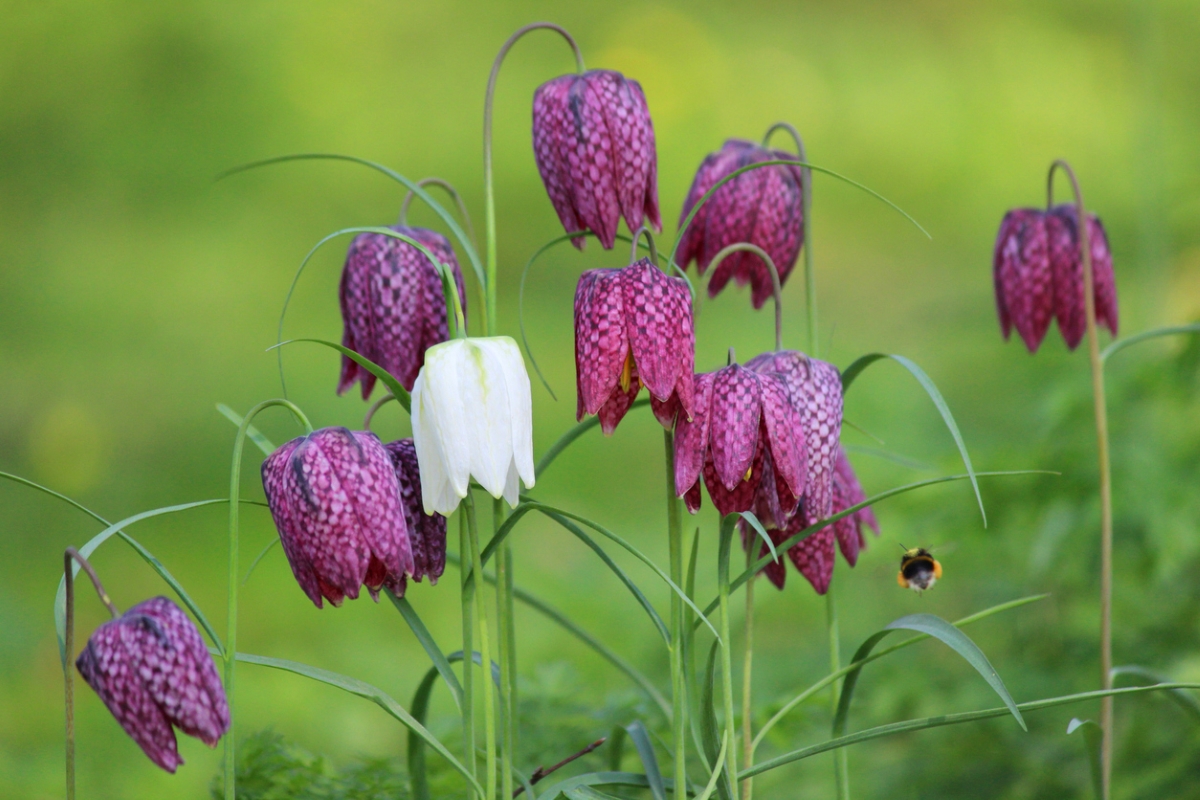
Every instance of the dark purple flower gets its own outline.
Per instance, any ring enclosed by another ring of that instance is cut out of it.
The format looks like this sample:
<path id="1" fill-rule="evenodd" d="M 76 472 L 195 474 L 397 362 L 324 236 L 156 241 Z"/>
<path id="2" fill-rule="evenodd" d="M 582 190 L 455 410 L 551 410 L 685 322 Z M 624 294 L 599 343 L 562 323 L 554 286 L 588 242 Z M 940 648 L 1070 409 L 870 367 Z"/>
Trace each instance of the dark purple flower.
<path id="1" fill-rule="evenodd" d="M 426 514 L 423 509 L 421 482 L 414 440 L 410 438 L 386 443 L 384 447 L 390 457 L 399 483 L 403 508 L 414 564 L 412 579 L 419 581 L 428 574 L 431 584 L 435 584 L 444 571 L 446 555 L 446 518 L 440 514 Z"/>
<path id="2" fill-rule="evenodd" d="M 801 167 L 791 165 L 776 165 L 747 171 L 722 186 L 697 212 L 683 236 L 679 249 L 678 262 L 685 267 L 694 259 L 700 274 L 704 273 L 717 253 L 728 245 L 744 242 L 757 245 L 770 256 L 778 271 L 781 285 L 785 283 L 795 264 L 804 240 L 804 230 Z M 795 160 L 796 156 L 785 152 L 769 150 L 753 142 L 731 139 L 726 141 L 721 150 L 706 157 L 697 172 L 680 216 L 680 226 L 696 204 L 716 183 L 739 168 L 755 163 L 780 159 Z M 708 283 L 708 295 L 715 298 L 732 277 L 740 287 L 751 283 L 753 307 L 759 308 L 774 294 L 769 269 L 758 255 L 737 251 L 723 260 Z"/>
<path id="3" fill-rule="evenodd" d="M 280 539 L 296 579 L 307 596 L 321 609 L 323 597 L 338 607 L 346 596 L 356 600 L 363 584 L 376 600 L 381 586 L 402 593 L 404 576 L 414 574 L 415 569 L 400 487 L 390 456 L 373 432 L 353 432 L 341 427 L 321 429 L 282 445 L 262 463 L 264 489 Z"/>
<path id="4" fill-rule="evenodd" d="M 1045 217 L 1049 243 L 1049 259 L 1054 288 L 1054 306 L 1060 330 L 1069 348 L 1075 349 L 1086 333 L 1086 318 L 1083 269 L 1078 236 L 1077 208 L 1070 204 L 1055 206 Z M 1093 270 L 1096 323 L 1105 325 L 1114 337 L 1118 331 L 1118 310 L 1112 257 L 1103 225 L 1096 216 L 1088 214 L 1088 234 Z"/>
<path id="5" fill-rule="evenodd" d="M 429 347 L 448 339 L 445 299 L 439 270 L 412 244 L 382 234 L 364 233 L 354 239 L 349 249 L 340 284 L 340 304 L 344 324 L 343 345 L 387 369 L 406 389 L 411 390 Z M 464 312 L 466 308 L 466 295 L 461 271 L 449 241 L 439 233 L 427 229 L 396 226 L 392 229 L 419 242 L 453 270 Z M 364 400 L 371 394 L 377 378 L 350 358 L 344 357 L 337 391 L 340 395 L 359 380 Z"/>
<path id="6" fill-rule="evenodd" d="M 1060 205 L 1047 212 L 1030 208 L 1011 210 L 1003 219 L 996 241 L 993 265 L 997 307 L 1003 334 L 1007 340 L 1012 327 L 1016 328 L 1030 352 L 1036 352 L 1055 316 L 1068 347 L 1074 350 L 1086 331 L 1084 284 L 1076 211 L 1074 205 Z M 1117 329 L 1117 302 L 1112 258 L 1104 228 L 1095 215 L 1088 215 L 1090 248 L 1092 255 L 1097 322 L 1106 326 L 1115 336 Z"/>
<path id="7" fill-rule="evenodd" d="M 661 230 L 656 181 L 656 154 L 654 132 L 644 93 L 637 81 L 626 79 L 621 73 L 607 70 L 594 70 L 579 74 L 565 75 L 547 82 L 536 90 L 533 102 L 533 146 L 538 169 L 559 219 L 568 232 L 586 229 L 595 233 L 605 250 L 614 245 L 619 219 L 622 215 L 631 231 L 637 230 L 647 218 L 654 230 Z M 572 240 L 576 247 L 583 248 L 583 237 Z"/>
<path id="8" fill-rule="evenodd" d="M 693 413 L 694 336 L 691 299 L 685 280 L 664 275 L 646 258 L 622 269 L 595 269 L 584 272 L 578 283 L 575 298 L 575 331 L 577 379 L 577 419 L 597 413 L 604 432 L 610 435 L 634 401 L 643 384 L 649 391 L 656 416 L 665 427 L 670 427 L 680 406 L 688 417 Z"/>
<path id="9" fill-rule="evenodd" d="M 199 631 L 185 613 L 168 598 L 156 597 L 136 605 L 120 617 L 97 627 L 75 662 L 83 679 L 93 688 L 125 731 L 160 768 L 172 773 L 184 762 L 178 752 L 173 726 L 213 747 L 231 725 L 224 689 Z"/>
<path id="10" fill-rule="evenodd" d="M 794 510 L 805 489 L 806 451 L 798 414 L 789 401 L 782 380 L 771 374 L 759 374 L 736 363 L 716 371 L 695 376 L 694 412 L 691 419 L 680 413 L 676 425 L 675 450 L 676 492 L 685 499 L 688 510 L 694 513 L 699 508 L 701 475 L 718 512 L 723 515 L 752 509 L 760 486 L 776 495 L 774 501 L 786 516 Z"/>

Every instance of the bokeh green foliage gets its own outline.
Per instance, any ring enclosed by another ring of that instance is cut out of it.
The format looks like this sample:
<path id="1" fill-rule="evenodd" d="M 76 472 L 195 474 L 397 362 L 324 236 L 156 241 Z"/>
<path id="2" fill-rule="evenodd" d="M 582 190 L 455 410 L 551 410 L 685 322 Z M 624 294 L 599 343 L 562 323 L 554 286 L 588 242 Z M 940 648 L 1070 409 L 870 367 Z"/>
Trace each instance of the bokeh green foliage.
<path id="1" fill-rule="evenodd" d="M 1052 598 L 971 630 L 1020 701 L 1096 686 L 1098 519 L 1086 362 L 1052 335 L 1036 359 L 998 338 L 988 269 L 995 228 L 1006 207 L 1042 203 L 1044 170 L 1053 157 L 1070 158 L 1113 243 L 1125 333 L 1200 315 L 1199 17 L 1193 2 L 824 2 L 332 3 L 4 3 L 0 56 L 0 466 L 69 493 L 111 519 L 154 506 L 225 495 L 232 428 L 213 408 L 222 401 L 241 411 L 279 391 L 272 345 L 281 298 L 301 257 L 324 234 L 349 225 L 391 223 L 403 194 L 388 180 L 348 164 L 293 164 L 214 183 L 213 175 L 244 161 L 295 151 L 339 151 L 382 161 L 414 178 L 435 174 L 458 185 L 481 225 L 481 103 L 491 55 L 513 28 L 550 17 L 575 33 L 590 66 L 620 69 L 644 84 L 657 131 L 661 198 L 669 235 L 695 166 L 727 136 L 756 137 L 778 118 L 800 127 L 813 160 L 863 181 L 899 203 L 934 233 L 932 243 L 871 198 L 818 176 L 812 225 L 824 356 L 842 366 L 867 350 L 903 353 L 924 366 L 950 402 L 979 469 L 1050 467 L 1064 476 L 993 479 L 982 486 L 992 525 L 984 531 L 965 483 L 896 498 L 877 510 L 885 535 L 836 578 L 846 651 L 893 618 L 920 610 L 952 619 L 1012 597 L 1049 590 Z M 1180 680 L 1200 677 L 1198 599 L 1196 351 L 1166 340 L 1118 355 L 1110 367 L 1117 545 L 1116 661 L 1143 663 Z M 83 516 L 25 488 L 0 484 L 0 770 L 9 798 L 55 797 L 62 784 L 61 678 L 50 610 L 63 548 L 96 532 Z M 1068 797 L 1086 793 L 1087 762 L 1065 722 L 1094 708 L 1031 713 L 1028 736 L 1007 719 L 861 745 L 849 757 L 859 796 Z M 368 680 L 406 701 L 429 664 L 393 609 L 361 601 L 318 612 L 300 594 L 277 550 L 244 588 L 242 649 L 304 661 Z M 572 66 L 567 49 L 547 35 L 521 43 L 500 78 L 495 125 L 502 330 L 516 334 L 516 279 L 526 257 L 560 230 L 536 173 L 528 137 L 533 87 Z M 538 497 L 602 521 L 665 564 L 660 431 L 644 411 L 608 439 L 589 433 L 538 483 Z M 373 706 L 295 677 L 245 666 L 239 673 L 242 732 L 271 728 L 338 769 L 403 753 L 404 733 Z M 531 517 L 515 537 L 518 582 L 556 604 L 665 684 L 666 654 L 612 576 L 551 523 Z M 930 470 L 853 457 L 868 492 L 959 468 L 950 439 L 917 387 L 896 366 L 877 365 L 853 386 L 847 417 Z M 537 451 L 572 424 L 571 292 L 580 269 L 625 262 L 591 243 L 582 255 L 565 246 L 542 261 L 531 278 L 525 316 L 538 357 L 561 401 L 534 386 Z M 930 642 L 866 668 L 850 727 L 993 704 L 988 688 L 957 658 Z M 180 741 L 187 764 L 174 778 L 154 769 L 84 688 L 78 714 L 81 796 L 203 796 L 220 758 L 191 739 Z M 1118 796 L 1196 796 L 1196 728 L 1171 704 L 1145 698 L 1118 703 Z M 795 572 L 781 595 L 760 584 L 755 692 L 766 707 L 825 674 L 823 604 Z M 223 629 L 224 510 L 217 506 L 135 528 Z M 540 616 L 518 611 L 522 675 L 561 661 L 579 672 L 578 705 L 603 708 L 626 681 Z M 742 359 L 771 346 L 771 315 L 751 313 L 745 291 L 729 290 L 699 311 L 697 367 L 715 367 L 732 344 Z M 338 364 L 328 351 L 298 345 L 285 354 L 291 397 L 319 424 L 360 425 L 362 401 L 333 395 Z M 284 333 L 336 339 L 340 330 L 335 295 L 344 242 L 318 253 L 300 286 Z M 165 589 L 133 554 L 114 542 L 95 558 L 122 608 Z M 921 599 L 895 587 L 896 544 L 942 546 L 946 580 Z M 457 640 L 456 576 L 414 588 L 410 598 L 447 651 Z M 816 758 L 759 780 L 760 796 L 827 797 L 832 785 L 829 758 Z M 797 711 L 759 756 L 825 737 L 829 710 L 821 701 Z M 803 348 L 802 281 L 785 287 L 785 345 Z M 244 512 L 244 564 L 275 534 L 265 512 Z M 712 596 L 717 524 L 702 512 L 702 597 Z M 81 591 L 80 630 L 99 624 L 103 611 Z M 275 442 L 297 433 L 282 415 L 262 420 Z M 377 428 L 394 437 L 408 429 L 392 405 Z M 245 492 L 257 497 L 254 455 L 247 458 Z M 432 714 L 452 721 L 450 701 L 438 694 Z M 646 589 L 664 608 L 668 596 L 646 576 Z M 434 215 L 416 208 L 413 222 L 433 225 Z M 846 442 L 875 444 L 849 429 Z"/>

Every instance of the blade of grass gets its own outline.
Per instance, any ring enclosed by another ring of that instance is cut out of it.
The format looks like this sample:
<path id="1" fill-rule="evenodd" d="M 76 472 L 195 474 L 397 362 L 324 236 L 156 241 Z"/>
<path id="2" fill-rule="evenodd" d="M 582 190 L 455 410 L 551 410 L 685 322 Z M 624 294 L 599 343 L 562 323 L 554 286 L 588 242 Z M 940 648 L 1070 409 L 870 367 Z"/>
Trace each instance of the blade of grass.
<path id="1" fill-rule="evenodd" d="M 624 727 L 634 744 L 643 765 L 652 794 L 655 800 L 666 800 L 666 794 L 662 775 L 654 749 L 648 733 L 644 725 L 639 719 Z"/>
<path id="2" fill-rule="evenodd" d="M 1147 340 L 1170 335 L 1196 333 L 1200 332 L 1200 322 L 1187 325 L 1163 327 L 1122 339 L 1113 342 L 1100 353 L 1101 362 L 1106 362 L 1111 356 L 1124 349 Z"/>
<path id="3" fill-rule="evenodd" d="M 255 426 L 249 425 L 246 431 L 247 437 L 266 455 L 271 455 L 276 448 Z M 236 427 L 240 428 L 244 418 L 226 404 L 217 404 L 216 409 Z"/>
<path id="4" fill-rule="evenodd" d="M 739 514 L 752 527 L 768 548 L 772 558 L 775 563 L 779 563 L 779 555 L 773 542 L 770 536 L 757 517 L 752 512 L 746 511 Z"/>
<path id="5" fill-rule="evenodd" d="M 380 366 L 355 351 L 333 342 L 312 338 L 299 338 L 280 342 L 272 346 L 268 350 L 276 349 L 292 343 L 303 342 L 318 343 L 333 349 L 354 361 L 371 373 L 389 389 L 406 412 L 411 412 L 411 399 L 409 394 L 399 382 L 393 376 Z"/>
<path id="6" fill-rule="evenodd" d="M 1119 678 L 1126 678 L 1132 685 L 1143 686 L 1170 682 L 1170 678 L 1147 668 L 1137 665 L 1124 665 L 1115 667 L 1110 671 L 1115 684 Z M 1200 721 L 1200 701 L 1193 695 L 1184 690 L 1175 690 L 1168 693 L 1168 698 L 1176 703 L 1181 709 L 1195 720 Z"/>
<path id="7" fill-rule="evenodd" d="M 461 708 L 463 701 L 463 689 L 452 669 L 449 661 L 443 653 L 417 613 L 406 598 L 398 597 L 389 589 L 385 589 L 385 593 L 404 619 L 442 677 L 451 691 L 457 708 Z"/>
<path id="8" fill-rule="evenodd" d="M 1070 735 L 1082 727 L 1085 750 L 1088 758 L 1093 789 L 1096 799 L 1101 800 L 1103 793 L 1103 786 L 1101 756 L 1101 750 L 1103 731 L 1099 724 L 1091 720 L 1081 720 L 1073 717 L 1066 730 L 1067 735 Z"/>

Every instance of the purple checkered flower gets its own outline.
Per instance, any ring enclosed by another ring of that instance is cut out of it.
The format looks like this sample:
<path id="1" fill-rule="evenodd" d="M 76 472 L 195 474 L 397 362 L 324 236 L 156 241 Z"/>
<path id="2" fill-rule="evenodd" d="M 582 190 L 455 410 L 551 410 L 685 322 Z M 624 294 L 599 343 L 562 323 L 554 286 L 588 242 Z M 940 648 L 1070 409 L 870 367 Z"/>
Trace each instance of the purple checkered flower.
<path id="1" fill-rule="evenodd" d="M 680 243 L 678 262 L 685 267 L 694 259 L 702 276 L 718 252 L 729 245 L 744 242 L 757 245 L 770 256 L 778 271 L 781 285 L 785 283 L 795 264 L 804 240 L 802 170 L 798 165 L 777 165 L 750 170 L 727 182 L 696 212 Z M 795 160 L 796 156 L 785 152 L 769 150 L 753 142 L 731 139 L 726 141 L 721 150 L 706 157 L 697 172 L 680 216 L 680 226 L 696 204 L 716 183 L 738 169 L 754 163 L 780 159 Z M 722 261 L 707 285 L 709 297 L 715 297 L 732 277 L 739 286 L 751 285 L 753 306 L 758 309 L 774 294 L 769 269 L 759 256 L 748 252 L 735 252 Z"/>
<path id="2" fill-rule="evenodd" d="M 676 424 L 675 449 L 676 493 L 684 498 L 690 512 L 695 513 L 701 505 L 700 482 L 701 476 L 720 515 L 752 510 L 761 484 L 776 494 L 776 504 L 787 513 L 793 512 L 805 490 L 806 452 L 799 415 L 790 403 L 782 380 L 773 374 L 760 374 L 736 363 L 714 372 L 695 375 L 694 408 L 691 420 L 680 412 Z"/>
<path id="3" fill-rule="evenodd" d="M 577 381 L 577 420 L 589 414 L 598 414 L 604 434 L 611 434 L 634 401 L 643 384 L 648 389 L 656 417 L 669 429 L 680 407 L 689 418 L 693 412 L 694 332 L 690 293 L 684 280 L 665 275 L 646 258 L 622 269 L 595 269 L 584 272 L 578 283 L 575 298 L 575 326 Z"/>
<path id="4" fill-rule="evenodd" d="M 414 441 L 410 438 L 387 443 L 383 446 L 391 459 L 400 487 L 404 515 L 414 562 L 413 579 L 419 581 L 428 574 L 431 584 L 435 584 L 444 571 L 446 555 L 446 518 L 439 513 L 425 514 L 423 507 L 421 481 Z"/>
<path id="5" fill-rule="evenodd" d="M 200 633 L 187 615 L 170 600 L 160 596 L 143 602 L 96 629 L 75 662 L 77 668 L 123 728 L 155 764 L 172 774 L 184 762 L 178 751 L 173 726 L 213 748 L 230 727 L 230 717 L 224 689 Z"/>
<path id="6" fill-rule="evenodd" d="M 262 463 L 263 487 L 287 558 L 300 587 L 319 609 L 323 606 L 322 597 L 339 607 L 345 597 L 356 599 L 363 584 L 376 601 L 381 586 L 402 593 L 404 576 L 414 574 L 415 568 L 399 481 L 388 453 L 373 432 L 351 432 L 347 428 L 325 428 L 283 444 Z"/>
<path id="7" fill-rule="evenodd" d="M 636 231 L 646 220 L 656 231 L 661 230 L 656 181 L 656 155 L 654 131 L 643 91 L 637 81 L 626 79 L 620 72 L 593 69 L 582 74 L 565 75 L 545 83 L 536 90 L 533 102 L 533 145 L 537 166 L 554 207 L 566 231 L 591 230 L 606 250 L 614 245 L 619 219 L 622 215 L 631 231 Z M 583 237 L 572 240 L 577 248 L 583 248 Z"/>
<path id="8" fill-rule="evenodd" d="M 411 390 L 428 348 L 448 339 L 447 315 L 440 273 L 427 257 L 411 244 L 382 234 L 364 233 L 354 239 L 349 249 L 340 284 L 340 304 L 344 324 L 343 345 L 387 369 L 406 389 Z M 449 241 L 439 233 L 427 229 L 396 226 L 392 229 L 419 242 L 453 270 L 465 315 L 466 295 L 461 271 Z M 344 356 L 337 393 L 341 394 L 360 381 L 364 400 L 371 394 L 377 378 L 350 358 Z"/>
<path id="9" fill-rule="evenodd" d="M 996 300 L 1002 331 L 1007 340 L 1014 326 L 1030 352 L 1037 352 L 1052 318 L 1056 318 L 1068 347 L 1074 350 L 1086 331 L 1084 284 L 1076 211 L 1074 205 L 1059 205 L 1048 212 L 1030 208 L 1011 210 L 1003 219 L 996 241 L 993 265 Z M 1088 215 L 1097 321 L 1115 335 L 1117 330 L 1117 302 L 1112 258 L 1103 226 L 1095 215 Z"/>

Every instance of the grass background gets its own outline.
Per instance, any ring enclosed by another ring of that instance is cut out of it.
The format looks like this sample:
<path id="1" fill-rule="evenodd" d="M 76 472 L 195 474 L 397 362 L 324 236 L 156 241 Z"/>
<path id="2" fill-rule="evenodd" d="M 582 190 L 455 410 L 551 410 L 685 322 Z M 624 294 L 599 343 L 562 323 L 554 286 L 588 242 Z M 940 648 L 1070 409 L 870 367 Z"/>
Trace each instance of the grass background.
<path id="1" fill-rule="evenodd" d="M 1087 363 L 1053 332 L 1036 358 L 998 336 L 989 272 L 994 230 L 1007 207 L 1042 203 L 1048 162 L 1066 156 L 1079 172 L 1089 206 L 1104 217 L 1116 259 L 1123 334 L 1200 317 L 1200 55 L 1200 11 L 1194 2 L 708 2 L 288 3 L 3 2 L 0 35 L 0 467 L 66 492 L 113 520 L 155 506 L 226 495 L 232 428 L 213 408 L 222 401 L 241 411 L 280 391 L 271 345 L 283 296 L 300 259 L 321 236 L 344 226 L 393 222 L 403 195 L 395 184 L 353 164 L 285 164 L 214 184 L 216 173 L 249 160 L 298 151 L 344 152 L 384 162 L 414 179 L 434 174 L 458 185 L 482 227 L 481 104 L 492 55 L 513 28 L 548 17 L 574 32 L 591 67 L 616 68 L 643 83 L 655 123 L 666 241 L 697 163 L 729 136 L 756 138 L 778 118 L 798 125 L 814 161 L 861 180 L 901 205 L 932 231 L 932 242 L 869 196 L 818 175 L 812 227 L 823 356 L 841 366 L 873 349 L 905 354 L 922 365 L 946 394 L 979 469 L 1051 468 L 1064 476 L 996 479 L 982 485 L 991 525 L 984 531 L 968 486 L 955 483 L 890 501 L 877 510 L 883 531 L 853 571 L 840 562 L 835 576 L 846 651 L 896 616 L 922 610 L 952 619 L 1000 601 L 1045 590 L 1052 598 L 971 630 L 1020 701 L 1096 686 L 1098 519 Z M 1166 340 L 1127 352 L 1112 362 L 1110 406 L 1116 488 L 1116 663 L 1141 663 L 1181 679 L 1200 680 L 1200 512 L 1194 490 L 1200 451 L 1197 350 Z M 6 798 L 59 797 L 62 783 L 61 681 L 50 608 L 64 548 L 97 532 L 84 516 L 18 485 L 2 484 L 0 492 L 0 776 Z M 1011 798 L 1087 796 L 1082 743 L 1063 735 L 1068 718 L 1097 712 L 1079 706 L 1031 715 L 1028 736 L 1007 719 L 858 746 L 849 756 L 858 796 Z M 318 613 L 304 598 L 275 550 L 243 591 L 240 648 L 352 673 L 406 700 L 429 665 L 396 613 L 363 600 Z M 513 51 L 498 83 L 495 136 L 502 330 L 517 334 L 516 281 L 528 254 L 561 231 L 536 173 L 528 133 L 533 88 L 573 66 L 564 44 L 538 33 Z M 582 439 L 537 486 L 540 497 L 602 521 L 666 563 L 660 432 L 647 412 L 629 418 L 611 439 Z M 624 589 L 576 541 L 532 517 L 516 538 L 518 582 L 562 608 L 666 684 L 667 656 Z M 300 679 L 246 666 L 238 672 L 241 733 L 269 727 L 336 763 L 403 752 L 404 732 L 374 706 Z M 847 398 L 847 417 L 928 470 L 855 456 L 867 492 L 960 469 L 951 440 L 921 389 L 894 364 L 872 367 Z M 583 255 L 563 247 L 537 265 L 526 298 L 526 325 L 559 402 L 535 384 L 535 449 L 540 452 L 573 422 L 571 296 L 581 269 L 626 261 L 591 244 Z M 154 769 L 85 688 L 78 707 L 80 797 L 203 797 L 220 758 L 190 738 L 179 742 L 187 764 L 174 778 Z M 1175 706 L 1141 698 L 1118 703 L 1118 797 L 1199 797 L 1200 736 Z M 984 683 L 946 649 L 932 642 L 870 667 L 850 727 L 994 704 Z M 760 583 L 756 697 L 780 702 L 825 673 L 824 604 L 795 572 L 781 594 Z M 223 631 L 225 510 L 218 506 L 147 523 L 131 532 L 165 561 Z M 572 639 L 522 608 L 518 615 L 522 678 L 579 706 L 605 707 L 626 682 Z M 743 359 L 772 345 L 771 314 L 751 312 L 746 290 L 730 289 L 698 313 L 697 368 L 714 368 L 732 345 Z M 335 397 L 336 356 L 299 345 L 285 353 L 290 395 L 320 425 L 358 425 L 365 406 L 356 396 Z M 335 295 L 345 241 L 314 257 L 294 299 L 284 334 L 336 339 L 341 331 Z M 115 543 L 94 560 L 123 608 L 165 589 L 130 550 Z M 924 598 L 896 589 L 897 544 L 941 546 L 946 579 Z M 457 642 L 457 576 L 417 587 L 409 595 L 447 651 Z M 820 756 L 760 780 L 761 797 L 831 797 L 832 766 Z M 759 756 L 823 739 L 829 722 L 826 702 L 801 709 Z M 785 345 L 804 347 L 803 280 L 785 287 Z M 244 512 L 244 564 L 275 534 L 266 513 Z M 712 591 L 716 531 L 711 509 L 700 515 L 703 597 Z M 297 433 L 281 413 L 261 423 L 277 443 Z M 78 612 L 84 633 L 104 618 L 85 591 Z M 407 434 L 394 405 L 378 418 L 382 436 Z M 257 454 L 247 455 L 245 493 L 258 497 Z M 657 602 L 668 598 L 642 568 L 629 567 Z M 433 225 L 434 215 L 418 207 L 411 221 Z M 845 442 L 874 444 L 850 429 Z"/>

